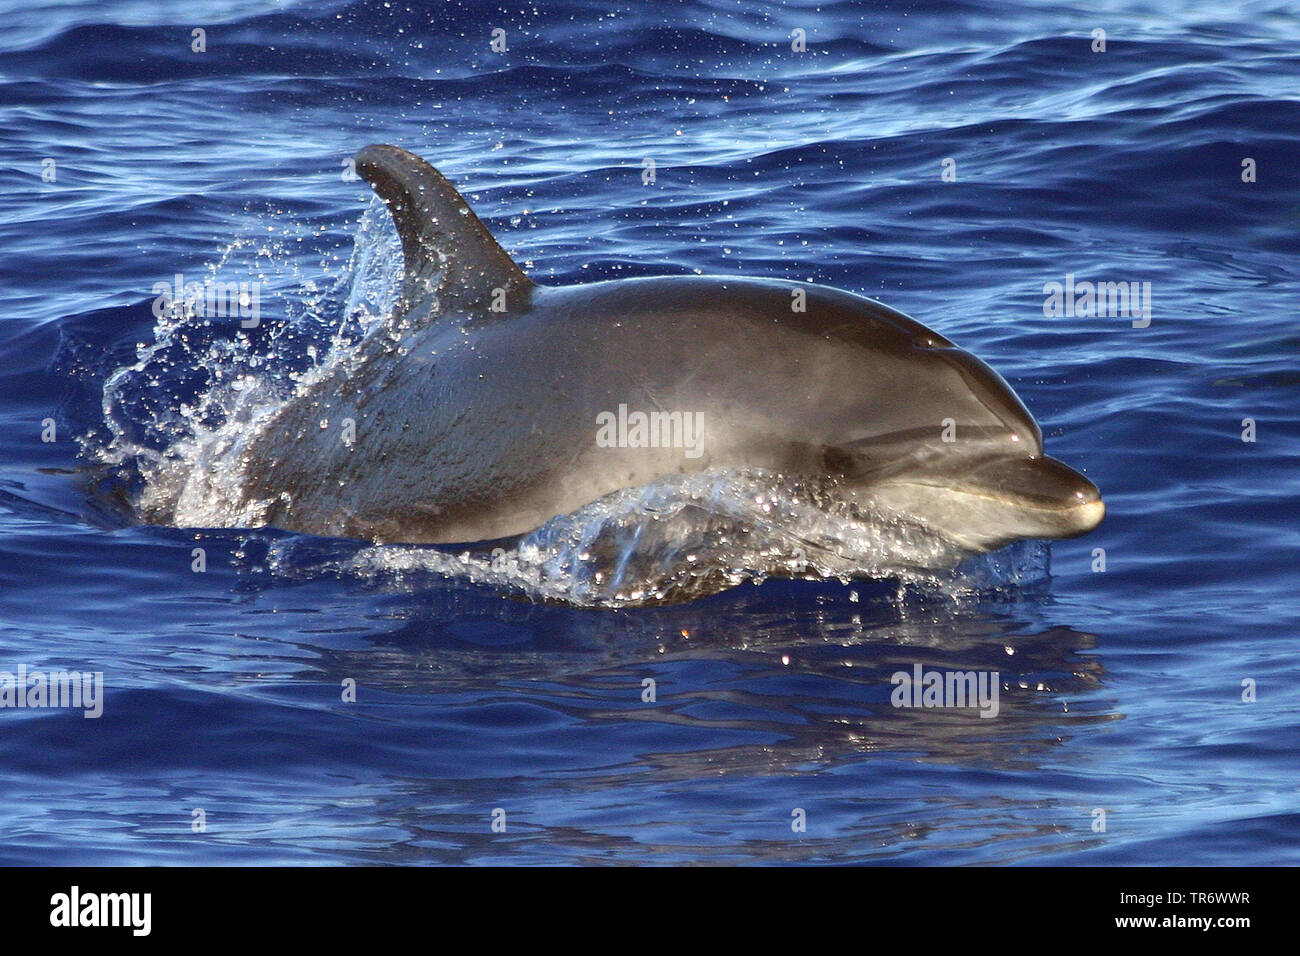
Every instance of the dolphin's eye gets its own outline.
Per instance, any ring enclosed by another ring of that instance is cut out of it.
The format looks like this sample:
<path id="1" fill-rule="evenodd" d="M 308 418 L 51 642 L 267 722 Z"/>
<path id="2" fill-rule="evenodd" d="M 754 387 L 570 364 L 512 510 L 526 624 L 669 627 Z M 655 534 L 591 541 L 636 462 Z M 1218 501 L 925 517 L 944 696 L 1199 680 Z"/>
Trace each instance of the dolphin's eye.
<path id="1" fill-rule="evenodd" d="M 913 339 L 913 347 L 924 349 L 956 349 L 955 344 L 941 335 L 923 327 L 917 323 L 918 330 Z"/>

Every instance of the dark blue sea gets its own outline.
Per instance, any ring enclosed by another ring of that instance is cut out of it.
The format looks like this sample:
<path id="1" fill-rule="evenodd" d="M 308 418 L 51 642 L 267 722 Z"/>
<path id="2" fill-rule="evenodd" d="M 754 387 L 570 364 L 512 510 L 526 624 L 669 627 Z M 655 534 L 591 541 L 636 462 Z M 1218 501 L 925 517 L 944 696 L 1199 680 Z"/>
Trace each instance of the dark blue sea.
<path id="1" fill-rule="evenodd" d="M 101 716 L 68 707 L 0 709 L 0 864 L 539 864 L 543 863 L 1300 864 L 1300 534 L 1300 6 L 1290 2 L 729 2 L 172 2 L 6 2 L 0 14 L 0 671 L 102 673 Z M 566 583 L 508 580 L 476 564 L 262 528 L 150 526 L 133 509 L 149 480 L 140 463 L 169 449 L 199 464 L 240 391 L 270 388 L 344 340 L 332 334 L 385 295 L 396 247 L 367 185 L 348 176 L 347 158 L 376 141 L 422 154 L 457 183 L 509 252 L 539 281 L 560 284 L 671 273 L 817 281 L 869 296 L 911 315 L 996 367 L 1042 424 L 1047 451 L 1088 474 L 1109 505 L 1105 522 L 1085 538 L 1014 547 L 959 577 L 747 580 L 716 595 L 664 607 L 563 600 Z M 160 321 L 154 289 L 177 276 L 259 283 L 263 324 Z M 915 668 L 998 674 L 1001 712 L 893 707 L 891 675 Z M 1047 314 L 1045 286 L 1078 281 L 1150 284 L 1149 317 Z"/>

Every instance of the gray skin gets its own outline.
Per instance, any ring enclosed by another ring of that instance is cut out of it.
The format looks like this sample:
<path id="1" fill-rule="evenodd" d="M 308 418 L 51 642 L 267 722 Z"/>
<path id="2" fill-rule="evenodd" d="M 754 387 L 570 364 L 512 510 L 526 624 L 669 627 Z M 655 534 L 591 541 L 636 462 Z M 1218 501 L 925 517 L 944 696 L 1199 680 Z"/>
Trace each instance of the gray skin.
<path id="1" fill-rule="evenodd" d="M 518 536 L 618 489 L 640 486 L 666 475 L 709 469 L 757 470 L 807 481 L 876 508 L 908 514 L 972 553 L 991 550 L 1022 538 L 1065 538 L 1092 530 L 1105 514 L 1097 489 L 1080 474 L 1043 453 L 1040 428 L 1009 386 L 984 362 L 896 310 L 847 292 L 803 283 L 720 277 L 643 278 L 557 288 L 535 284 L 518 269 L 448 181 L 416 156 L 392 146 L 370 146 L 357 156 L 357 169 L 388 204 L 402 240 L 406 274 L 401 300 L 388 324 L 362 343 L 357 359 L 304 391 L 246 443 L 245 503 L 262 502 L 266 524 L 308 533 L 410 543 L 472 542 Z M 697 458 L 680 448 L 603 447 L 597 442 L 599 414 L 628 410 L 699 413 L 704 426 Z M 355 422 L 355 443 L 342 441 L 345 419 Z M 804 295 L 804 311 L 795 310 L 796 289 Z"/>

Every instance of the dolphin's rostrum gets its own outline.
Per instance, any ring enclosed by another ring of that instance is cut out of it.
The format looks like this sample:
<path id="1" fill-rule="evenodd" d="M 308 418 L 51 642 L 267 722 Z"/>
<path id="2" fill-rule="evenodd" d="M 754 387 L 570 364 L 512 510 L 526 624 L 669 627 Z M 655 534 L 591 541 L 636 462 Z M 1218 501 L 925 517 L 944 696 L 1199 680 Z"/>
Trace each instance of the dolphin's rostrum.
<path id="1" fill-rule="evenodd" d="M 1070 537 L 1093 529 L 1105 513 L 1098 491 L 1089 480 L 1043 452 L 1040 428 L 1008 385 L 984 362 L 896 310 L 857 295 L 812 284 L 747 278 L 676 276 L 554 287 L 531 282 L 445 178 L 415 154 L 378 144 L 359 153 L 355 167 L 387 203 L 401 239 L 405 277 L 395 313 L 358 347 L 358 355 L 287 402 L 244 446 L 243 510 L 266 524 L 313 534 L 410 543 L 474 542 L 518 536 L 611 493 L 669 476 L 713 469 L 794 478 L 858 510 L 902 514 L 966 553 L 986 552 L 1020 539 Z"/>

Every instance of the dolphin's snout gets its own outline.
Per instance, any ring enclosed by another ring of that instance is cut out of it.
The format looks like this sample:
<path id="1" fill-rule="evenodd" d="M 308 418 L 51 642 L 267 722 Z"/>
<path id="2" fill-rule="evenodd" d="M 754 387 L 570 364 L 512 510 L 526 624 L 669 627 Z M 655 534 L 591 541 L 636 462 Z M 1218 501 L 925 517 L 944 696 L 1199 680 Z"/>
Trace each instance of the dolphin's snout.
<path id="1" fill-rule="evenodd" d="M 1105 503 L 1098 497 L 1094 500 L 1079 505 L 1072 511 L 1075 518 L 1075 534 L 1082 535 L 1096 528 L 1105 516 L 1106 508 Z"/>
<path id="2" fill-rule="evenodd" d="M 992 459 L 970 470 L 959 482 L 959 487 L 968 493 L 997 503 L 1007 517 L 1008 526 L 1019 526 L 1024 536 L 1066 538 L 1084 534 L 1096 528 L 1104 517 L 1106 508 L 1096 484 L 1062 462 L 1048 455 L 1019 459 Z"/>
<path id="3" fill-rule="evenodd" d="M 1020 500 L 1030 507 L 1067 510 L 1101 504 L 1100 491 L 1088 478 L 1051 456 L 1037 456 L 1032 458 L 1014 459 L 994 458 L 970 472 L 966 483 L 982 487 L 1001 497 Z"/>
<path id="4" fill-rule="evenodd" d="M 1059 466 L 1064 468 L 1074 476 L 1075 488 L 1068 512 L 1073 528 L 1072 535 L 1081 535 L 1090 531 L 1097 527 L 1105 516 L 1106 506 L 1096 485 L 1082 475 L 1056 461 Z"/>

